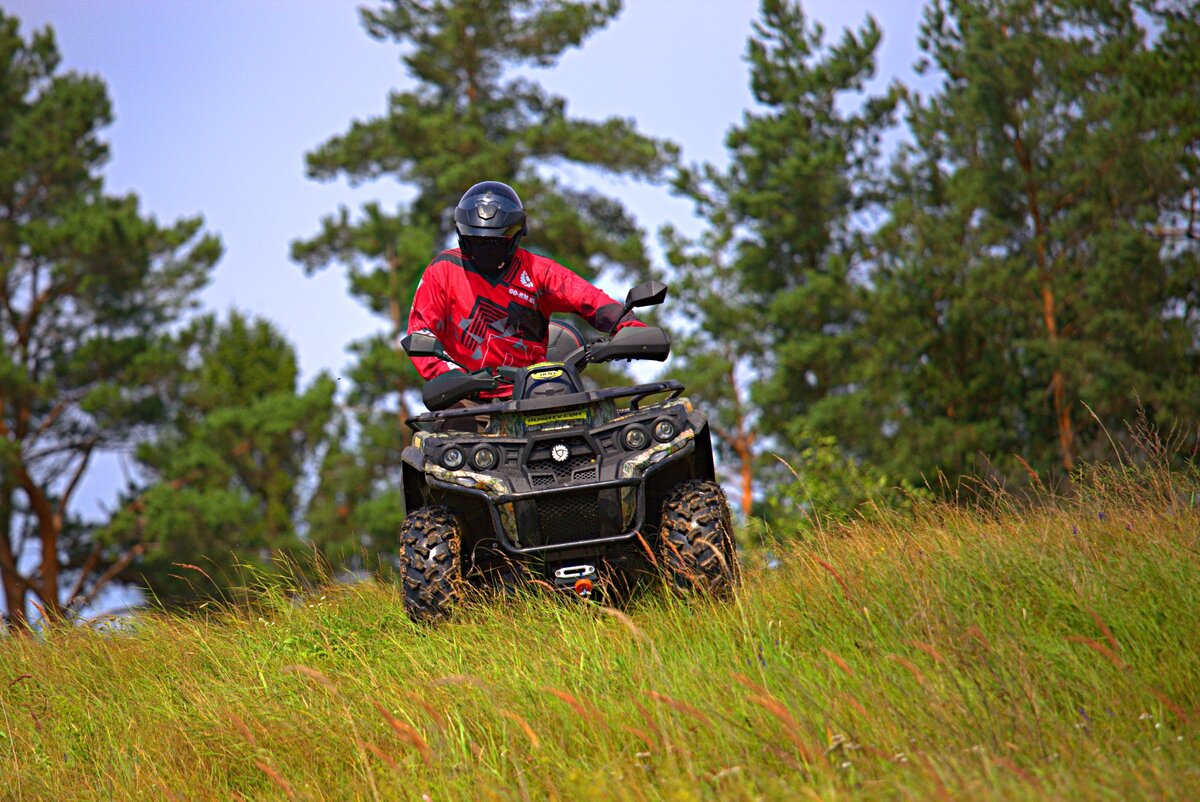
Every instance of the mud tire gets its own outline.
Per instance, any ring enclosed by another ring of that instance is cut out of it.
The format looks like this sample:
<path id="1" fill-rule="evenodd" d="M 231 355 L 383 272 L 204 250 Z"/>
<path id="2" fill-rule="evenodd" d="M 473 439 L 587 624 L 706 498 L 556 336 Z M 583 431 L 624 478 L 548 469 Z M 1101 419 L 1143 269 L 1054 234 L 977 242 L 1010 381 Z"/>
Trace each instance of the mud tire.
<path id="1" fill-rule="evenodd" d="M 417 509 L 406 517 L 401 527 L 400 571 L 406 610 L 413 620 L 424 622 L 438 621 L 448 617 L 455 603 L 462 595 L 463 583 L 460 557 L 461 527 L 449 508 L 444 506 L 428 506 Z"/>
<path id="2" fill-rule="evenodd" d="M 729 595 L 740 576 L 730 511 L 724 493 L 716 483 L 710 481 L 692 480 L 681 483 L 672 489 L 663 503 L 660 534 L 661 554 L 668 581 L 681 592 L 699 592 L 716 596 Z"/>

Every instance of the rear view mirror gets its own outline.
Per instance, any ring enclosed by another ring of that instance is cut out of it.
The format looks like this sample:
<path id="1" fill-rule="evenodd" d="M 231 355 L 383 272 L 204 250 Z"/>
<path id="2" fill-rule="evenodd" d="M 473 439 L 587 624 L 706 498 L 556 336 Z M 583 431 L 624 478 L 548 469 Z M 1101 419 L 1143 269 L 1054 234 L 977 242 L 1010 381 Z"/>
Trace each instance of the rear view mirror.
<path id="1" fill-rule="evenodd" d="M 659 281 L 651 280 L 637 286 L 630 290 L 626 297 L 625 306 L 626 310 L 634 308 L 657 305 L 662 303 L 666 296 L 668 289 L 667 285 Z"/>
<path id="2" fill-rule="evenodd" d="M 441 342 L 429 332 L 418 331 L 408 335 L 401 340 L 401 347 L 409 356 L 446 358 L 445 349 Z"/>

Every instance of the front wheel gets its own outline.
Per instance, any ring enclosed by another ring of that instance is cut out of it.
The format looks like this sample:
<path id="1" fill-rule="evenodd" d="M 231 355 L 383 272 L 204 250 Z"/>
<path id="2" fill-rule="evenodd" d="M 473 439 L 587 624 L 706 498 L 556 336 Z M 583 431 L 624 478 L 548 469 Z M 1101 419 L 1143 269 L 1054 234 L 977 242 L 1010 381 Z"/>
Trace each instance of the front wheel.
<path id="1" fill-rule="evenodd" d="M 723 491 L 712 481 L 690 480 L 675 486 L 664 501 L 660 529 L 661 550 L 669 578 L 674 586 L 681 590 L 698 590 L 716 595 L 727 595 L 739 579 L 739 571 L 730 513 Z"/>
<path id="2" fill-rule="evenodd" d="M 406 517 L 401 527 L 400 571 L 403 585 L 405 607 L 410 617 L 418 621 L 431 621 L 445 618 L 461 595 L 463 582 L 460 558 L 461 529 L 457 520 L 447 506 L 429 506 L 417 509 Z"/>

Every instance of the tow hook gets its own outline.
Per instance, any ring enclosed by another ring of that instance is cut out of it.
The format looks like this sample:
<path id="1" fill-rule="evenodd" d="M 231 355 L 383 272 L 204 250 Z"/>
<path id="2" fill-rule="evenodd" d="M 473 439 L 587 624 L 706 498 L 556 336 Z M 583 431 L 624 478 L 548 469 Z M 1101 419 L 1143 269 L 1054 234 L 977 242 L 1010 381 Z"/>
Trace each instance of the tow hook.
<path id="1" fill-rule="evenodd" d="M 594 587 L 593 577 L 597 574 L 594 565 L 582 565 L 566 566 L 556 569 L 554 573 L 555 584 L 559 587 L 572 589 L 578 595 L 583 598 L 590 598 Z"/>

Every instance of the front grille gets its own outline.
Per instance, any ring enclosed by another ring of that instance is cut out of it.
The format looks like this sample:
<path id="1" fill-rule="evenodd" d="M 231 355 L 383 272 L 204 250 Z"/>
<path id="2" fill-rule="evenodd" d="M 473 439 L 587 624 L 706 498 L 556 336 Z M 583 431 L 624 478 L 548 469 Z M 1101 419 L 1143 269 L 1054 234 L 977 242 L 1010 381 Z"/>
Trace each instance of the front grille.
<path id="1" fill-rule="evenodd" d="M 551 542 L 588 539 L 595 536 L 600 528 L 600 512 L 596 492 L 582 493 L 557 494 L 538 499 L 537 504 L 538 525 L 543 542 Z"/>
<path id="2" fill-rule="evenodd" d="M 579 468 L 592 467 L 591 476 L 578 475 L 574 479 L 595 478 L 595 461 L 593 456 L 588 453 L 569 457 L 565 462 L 556 462 L 552 460 L 542 460 L 530 461 L 528 465 L 534 486 L 548 485 L 555 481 L 566 482 L 571 481 L 573 473 Z"/>

